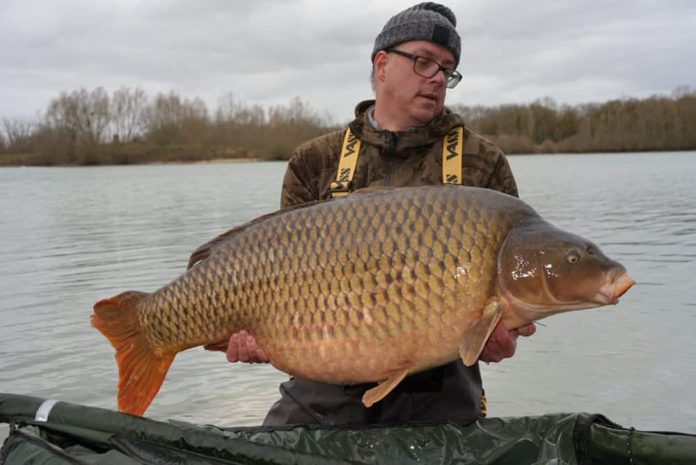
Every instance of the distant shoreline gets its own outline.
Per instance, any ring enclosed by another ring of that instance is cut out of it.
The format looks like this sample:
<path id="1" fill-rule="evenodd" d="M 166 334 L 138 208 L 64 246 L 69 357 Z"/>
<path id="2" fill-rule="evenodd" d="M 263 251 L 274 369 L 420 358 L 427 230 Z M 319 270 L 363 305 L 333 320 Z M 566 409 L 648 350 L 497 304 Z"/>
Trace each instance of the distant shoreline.
<path id="1" fill-rule="evenodd" d="M 184 164 L 226 164 L 251 163 L 277 161 L 288 161 L 286 160 L 272 160 L 260 158 L 215 158 L 207 160 L 183 161 L 158 161 L 139 163 L 135 163 L 133 164 L 150 165 L 161 165 Z"/>
<path id="2" fill-rule="evenodd" d="M 145 160 L 141 159 L 124 162 L 99 162 L 77 163 L 37 163 L 33 154 L 0 154 L 0 168 L 7 167 L 74 167 L 97 166 L 173 165 L 196 164 L 235 164 L 244 163 L 287 162 L 289 158 L 283 157 L 248 157 L 226 158 L 215 157 L 208 159 L 161 159 Z M 670 149 L 668 150 L 638 150 L 612 151 L 564 152 L 506 153 L 507 157 L 525 156 L 572 155 L 602 155 L 625 154 L 648 154 L 696 152 L 696 149 L 686 149 L 680 150 Z"/>
<path id="3" fill-rule="evenodd" d="M 217 157 L 213 156 L 209 158 L 199 157 L 180 156 L 176 153 L 164 155 L 159 154 L 152 156 L 140 154 L 136 156 L 123 158 L 94 156 L 81 158 L 84 162 L 72 161 L 63 163 L 51 161 L 47 162 L 43 156 L 30 153 L 21 153 L 19 154 L 0 154 L 0 168 L 15 166 L 50 167 L 112 166 L 145 165 L 197 164 L 226 164 L 249 163 L 272 161 L 282 161 L 278 158 L 250 157 Z"/>

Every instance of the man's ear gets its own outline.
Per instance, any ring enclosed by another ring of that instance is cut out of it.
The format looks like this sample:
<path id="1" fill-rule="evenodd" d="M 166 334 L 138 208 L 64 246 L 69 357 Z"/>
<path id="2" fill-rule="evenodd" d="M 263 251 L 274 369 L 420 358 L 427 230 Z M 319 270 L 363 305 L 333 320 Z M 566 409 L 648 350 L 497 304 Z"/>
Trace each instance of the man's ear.
<path id="1" fill-rule="evenodd" d="M 384 51 L 379 51 L 375 56 L 373 63 L 374 74 L 375 80 L 383 81 L 386 76 L 386 65 L 388 61 L 388 54 Z"/>

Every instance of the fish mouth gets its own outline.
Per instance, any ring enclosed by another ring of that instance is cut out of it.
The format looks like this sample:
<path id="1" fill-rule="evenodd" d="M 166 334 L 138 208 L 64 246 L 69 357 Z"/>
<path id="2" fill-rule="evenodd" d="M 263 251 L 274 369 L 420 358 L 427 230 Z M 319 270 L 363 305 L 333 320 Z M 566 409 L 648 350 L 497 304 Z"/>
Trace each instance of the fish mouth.
<path id="1" fill-rule="evenodd" d="M 603 304 L 616 304 L 619 302 L 619 298 L 625 294 L 635 283 L 635 280 L 629 277 L 626 271 L 624 270 L 615 277 L 609 279 L 607 283 L 600 288 L 593 300 L 596 302 Z"/>

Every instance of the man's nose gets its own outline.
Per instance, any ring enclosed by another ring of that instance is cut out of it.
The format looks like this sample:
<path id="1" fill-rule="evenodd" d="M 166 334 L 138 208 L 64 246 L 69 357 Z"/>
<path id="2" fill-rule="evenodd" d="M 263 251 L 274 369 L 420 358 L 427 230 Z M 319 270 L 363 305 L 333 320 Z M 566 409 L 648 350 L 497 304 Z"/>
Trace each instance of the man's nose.
<path id="1" fill-rule="evenodd" d="M 439 84 L 443 86 L 445 86 L 447 81 L 447 79 L 445 75 L 445 71 L 441 68 L 431 79 L 431 81 L 435 81 Z"/>

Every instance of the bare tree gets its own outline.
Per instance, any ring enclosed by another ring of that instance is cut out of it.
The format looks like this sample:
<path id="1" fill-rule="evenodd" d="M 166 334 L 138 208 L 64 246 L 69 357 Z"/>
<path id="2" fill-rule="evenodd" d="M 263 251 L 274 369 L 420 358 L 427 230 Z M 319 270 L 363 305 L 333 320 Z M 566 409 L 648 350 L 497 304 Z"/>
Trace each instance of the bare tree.
<path id="1" fill-rule="evenodd" d="M 287 106 L 279 105 L 270 107 L 269 112 L 268 122 L 271 127 L 287 125 L 303 125 L 318 126 L 322 125 L 322 119 L 308 104 L 302 101 L 299 97 L 294 97 Z"/>
<path id="2" fill-rule="evenodd" d="M 173 91 L 168 94 L 158 94 L 148 108 L 146 113 L 148 137 L 155 143 L 162 144 L 198 141 L 208 123 L 208 113 L 204 102 L 199 97 L 192 100 L 182 99 Z"/>
<path id="3" fill-rule="evenodd" d="M 257 127 L 265 124 L 265 110 L 259 105 L 248 106 L 244 103 L 235 99 L 233 93 L 229 93 L 219 100 L 215 118 L 217 123 L 223 125 L 246 126 L 253 126 Z"/>
<path id="4" fill-rule="evenodd" d="M 109 98 L 108 94 L 101 86 L 89 92 L 87 103 L 88 102 L 85 114 L 85 118 L 89 132 L 91 141 L 95 143 L 100 143 L 105 141 L 107 133 L 107 129 L 110 123 Z"/>
<path id="5" fill-rule="evenodd" d="M 144 91 L 140 88 L 132 89 L 123 87 L 113 92 L 110 107 L 112 137 L 122 142 L 130 142 L 142 135 L 146 128 L 146 115 L 148 99 Z"/>
<path id="6" fill-rule="evenodd" d="M 35 121 L 25 118 L 3 118 L 2 123 L 6 140 L 5 144 L 8 150 L 15 152 L 26 152 L 30 150 L 31 140 L 33 134 L 37 126 Z"/>
<path id="7" fill-rule="evenodd" d="M 110 120 L 109 105 L 109 96 L 103 88 L 99 87 L 89 92 L 85 88 L 69 93 L 63 93 L 57 98 L 51 101 L 46 116 L 47 122 L 52 128 L 63 131 L 67 134 L 69 140 L 76 144 L 96 144 L 104 141 Z"/>

